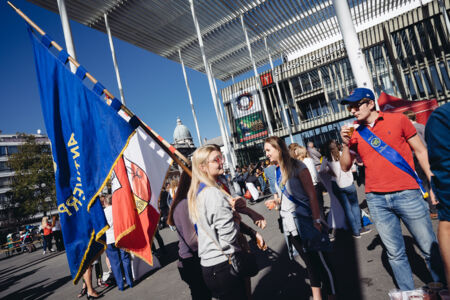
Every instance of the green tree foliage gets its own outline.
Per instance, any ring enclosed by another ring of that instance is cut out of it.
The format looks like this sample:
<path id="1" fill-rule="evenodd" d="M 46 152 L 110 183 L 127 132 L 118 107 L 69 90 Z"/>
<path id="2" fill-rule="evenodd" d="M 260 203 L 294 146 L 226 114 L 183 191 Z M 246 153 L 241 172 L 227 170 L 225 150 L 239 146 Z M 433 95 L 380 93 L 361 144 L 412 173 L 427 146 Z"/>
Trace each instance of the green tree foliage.
<path id="1" fill-rule="evenodd" d="M 39 212 L 45 213 L 52 209 L 56 208 L 56 198 L 53 162 L 50 146 L 39 141 L 32 135 L 21 134 L 20 136 L 26 142 L 18 147 L 18 152 L 9 157 L 8 163 L 15 174 L 12 180 L 12 189 L 10 192 L 11 201 L 9 208 L 13 210 L 14 216 L 19 222 L 24 219 Z"/>

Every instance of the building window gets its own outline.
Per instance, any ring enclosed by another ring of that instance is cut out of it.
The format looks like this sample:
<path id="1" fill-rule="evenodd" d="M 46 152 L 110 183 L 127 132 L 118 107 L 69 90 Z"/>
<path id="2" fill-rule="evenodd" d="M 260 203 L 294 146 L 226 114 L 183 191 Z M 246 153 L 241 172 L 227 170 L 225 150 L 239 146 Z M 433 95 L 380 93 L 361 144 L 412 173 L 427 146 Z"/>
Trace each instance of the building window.
<path id="1" fill-rule="evenodd" d="M 416 71 L 413 72 L 416 82 L 417 86 L 419 90 L 419 93 L 420 97 L 425 97 L 425 91 L 423 86 L 422 81 L 418 72 Z"/>
<path id="2" fill-rule="evenodd" d="M 299 108 L 300 108 L 304 116 L 306 116 L 306 120 L 317 118 L 323 115 L 328 114 L 328 109 L 327 104 L 325 99 L 322 95 L 321 97 L 315 97 L 309 101 L 303 101 L 299 104 Z"/>
<path id="3" fill-rule="evenodd" d="M 449 76 L 445 67 L 444 63 L 442 62 L 440 62 L 439 65 L 440 69 L 445 85 L 448 91 L 449 89 L 450 91 L 450 81 Z"/>
<path id="4" fill-rule="evenodd" d="M 9 177 L 2 177 L 4 178 L 0 178 L 0 188 L 3 187 L 7 187 L 11 185 L 12 183 L 11 178 Z"/>
<path id="5" fill-rule="evenodd" d="M 18 147 L 16 146 L 7 146 L 7 151 L 8 155 L 10 155 L 18 153 Z"/>
<path id="6" fill-rule="evenodd" d="M 431 88 L 430 81 L 428 74 L 425 69 L 421 69 L 422 77 L 424 81 L 425 85 L 426 88 L 429 95 L 435 94 L 434 93 Z"/>
<path id="7" fill-rule="evenodd" d="M 10 169 L 6 161 L 0 161 L 0 171 L 10 171 Z"/>
<path id="8" fill-rule="evenodd" d="M 443 93 L 443 90 L 442 85 L 440 80 L 435 66 L 431 64 L 430 69 L 432 79 L 432 83 L 433 83 L 439 95 Z"/>
<path id="9" fill-rule="evenodd" d="M 411 78 L 409 74 L 406 74 L 405 77 L 406 83 L 409 88 L 410 93 L 411 95 L 411 99 L 413 100 L 417 99 L 417 95 L 415 90 L 414 85 Z"/>
<path id="10" fill-rule="evenodd" d="M 8 153 L 6 151 L 6 146 L 0 146 L 0 156 L 4 156 Z"/>

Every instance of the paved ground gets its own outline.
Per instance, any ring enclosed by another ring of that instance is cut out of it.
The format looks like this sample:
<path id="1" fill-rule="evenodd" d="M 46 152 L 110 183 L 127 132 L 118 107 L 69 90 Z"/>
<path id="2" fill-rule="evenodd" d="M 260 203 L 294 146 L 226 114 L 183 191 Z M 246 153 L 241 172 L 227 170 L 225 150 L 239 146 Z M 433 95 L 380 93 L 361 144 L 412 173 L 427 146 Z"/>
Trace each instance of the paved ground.
<path id="1" fill-rule="evenodd" d="M 357 241 L 345 233 L 339 233 L 336 239 L 336 252 L 332 257 L 337 279 L 337 287 L 342 299 L 388 299 L 387 291 L 395 287 L 386 255 L 375 229 Z M 82 284 L 74 286 L 69 273 L 65 253 L 53 253 L 43 256 L 41 249 L 31 254 L 25 253 L 6 258 L 0 258 L 0 299 L 76 299 Z M 295 262 L 289 261 L 283 236 L 278 229 L 276 212 L 268 212 L 262 202 L 252 207 L 267 218 L 268 226 L 262 233 L 270 248 L 265 252 L 258 252 L 259 274 L 252 279 L 253 299 L 309 299 L 310 289 L 306 270 L 300 258 Z M 120 292 L 117 288 L 97 289 L 108 299 L 191 299 L 187 285 L 180 280 L 176 264 L 177 256 L 177 242 L 175 233 L 166 228 L 160 231 L 169 253 L 161 258 L 162 268 L 150 274 L 133 288 Z M 416 286 L 420 287 L 429 281 L 430 276 L 416 246 L 405 229 L 404 234 L 409 258 L 412 263 Z M 364 195 L 362 190 L 358 189 L 362 207 L 364 207 Z M 432 221 L 436 229 L 437 222 Z M 246 223 L 251 224 L 247 218 Z M 105 270 L 107 264 L 103 263 Z"/>

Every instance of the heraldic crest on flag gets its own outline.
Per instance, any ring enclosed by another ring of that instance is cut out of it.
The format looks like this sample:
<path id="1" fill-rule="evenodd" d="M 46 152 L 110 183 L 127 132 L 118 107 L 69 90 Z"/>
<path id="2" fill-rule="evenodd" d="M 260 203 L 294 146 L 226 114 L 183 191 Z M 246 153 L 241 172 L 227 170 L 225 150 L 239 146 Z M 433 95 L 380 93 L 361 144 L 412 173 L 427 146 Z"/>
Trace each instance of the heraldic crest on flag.
<path id="1" fill-rule="evenodd" d="M 88 72 L 80 65 L 74 75 L 66 66 L 69 56 L 65 50 L 61 50 L 56 55 L 50 51 L 52 39 L 46 34 L 39 38 L 30 27 L 28 29 L 33 47 L 42 108 L 48 136 L 51 142 L 52 152 L 55 165 L 55 179 L 58 210 L 60 217 L 66 253 L 71 274 L 76 285 L 86 269 L 106 248 L 105 231 L 109 228 L 98 196 L 110 178 L 112 180 L 114 229 L 117 246 L 132 252 L 152 265 L 151 244 L 159 219 L 158 198 L 167 172 L 173 160 L 141 127 L 143 123 L 135 116 L 129 117 L 122 109 L 121 103 L 116 99 L 106 101 L 101 97 L 105 89 L 98 81 L 91 90 L 82 82 Z"/>
<path id="2" fill-rule="evenodd" d="M 115 243 L 117 247 L 125 248 L 151 265 L 153 265 L 153 261 L 151 253 L 151 244 L 159 219 L 160 214 L 158 206 L 158 201 L 166 174 L 173 160 L 157 145 L 153 139 L 149 136 L 139 127 L 134 135 L 131 139 L 121 158 L 118 162 L 114 169 L 111 182 L 113 202 L 113 212 Z"/>

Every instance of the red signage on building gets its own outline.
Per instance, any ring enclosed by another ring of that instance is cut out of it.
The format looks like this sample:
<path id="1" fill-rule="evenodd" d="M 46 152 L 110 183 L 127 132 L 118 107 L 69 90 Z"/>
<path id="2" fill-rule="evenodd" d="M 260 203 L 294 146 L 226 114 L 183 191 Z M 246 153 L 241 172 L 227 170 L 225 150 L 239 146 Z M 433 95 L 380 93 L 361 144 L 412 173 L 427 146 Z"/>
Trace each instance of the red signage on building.
<path id="1" fill-rule="evenodd" d="M 272 73 L 270 72 L 268 72 L 268 73 L 260 75 L 260 78 L 262 86 L 264 87 L 273 83 Z"/>

